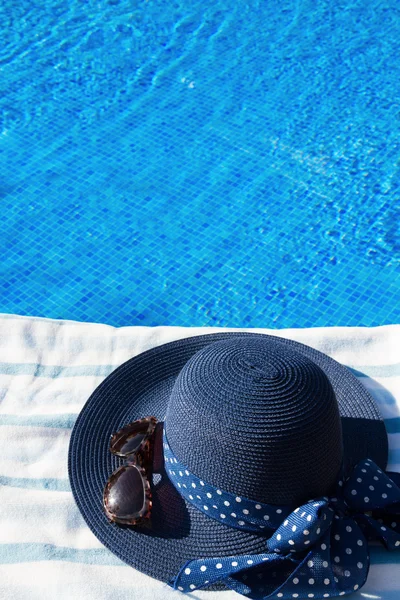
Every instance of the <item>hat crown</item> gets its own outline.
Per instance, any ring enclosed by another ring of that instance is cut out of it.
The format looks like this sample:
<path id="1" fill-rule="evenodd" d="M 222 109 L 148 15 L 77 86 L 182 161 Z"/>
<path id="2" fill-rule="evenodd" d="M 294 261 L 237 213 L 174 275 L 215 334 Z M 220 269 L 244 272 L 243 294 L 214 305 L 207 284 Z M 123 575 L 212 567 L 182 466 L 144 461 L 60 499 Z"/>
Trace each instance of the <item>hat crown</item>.
<path id="1" fill-rule="evenodd" d="M 184 366 L 177 378 L 170 397 L 166 418 L 166 432 L 169 443 L 178 460 L 198 477 L 223 490 L 261 502 L 273 504 L 295 504 L 313 497 L 326 494 L 335 482 L 342 462 L 342 436 L 339 412 L 332 386 L 322 369 L 305 356 L 290 349 L 281 342 L 249 335 L 212 343 L 195 354 Z"/>

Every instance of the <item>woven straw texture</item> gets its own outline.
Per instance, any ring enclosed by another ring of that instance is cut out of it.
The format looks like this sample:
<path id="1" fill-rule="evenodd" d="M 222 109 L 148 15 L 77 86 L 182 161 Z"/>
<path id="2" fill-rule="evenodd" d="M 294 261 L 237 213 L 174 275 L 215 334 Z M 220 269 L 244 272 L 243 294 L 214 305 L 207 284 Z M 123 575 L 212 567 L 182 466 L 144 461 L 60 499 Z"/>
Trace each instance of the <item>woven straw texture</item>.
<path id="1" fill-rule="evenodd" d="M 69 475 L 74 496 L 87 523 L 101 542 L 123 560 L 143 572 L 164 582 L 173 578 L 186 560 L 211 556 L 262 552 L 265 547 L 265 537 L 230 528 L 209 518 L 184 501 L 169 481 L 163 468 L 161 435 L 157 434 L 154 464 L 153 508 L 151 528 L 125 528 L 109 524 L 102 510 L 102 491 L 107 478 L 120 462 L 108 451 L 110 435 L 129 421 L 153 414 L 162 421 L 167 413 L 167 433 L 175 453 L 196 474 L 225 489 L 267 502 L 277 502 L 305 493 L 295 469 L 301 468 L 310 485 L 317 485 L 319 474 L 324 478 L 322 487 L 327 487 L 341 457 L 340 429 L 333 397 L 337 400 L 342 425 L 345 463 L 349 465 L 368 455 L 384 469 L 387 458 L 387 435 L 378 411 L 371 396 L 348 370 L 326 355 L 296 342 L 273 336 L 237 333 L 219 333 L 173 342 L 150 350 L 126 362 L 112 373 L 93 393 L 78 418 L 72 434 L 69 455 Z M 217 363 L 211 343 L 222 341 Z M 201 361 L 188 361 L 201 349 Z M 304 469 L 296 453 L 300 453 L 307 465 Z M 263 464 L 272 478 L 263 476 Z M 279 462 L 279 469 L 274 468 L 272 457 Z M 223 398 L 222 388 L 228 390 Z M 285 361 L 281 358 L 285 348 Z"/>
<path id="2" fill-rule="evenodd" d="M 265 503 L 291 505 L 328 492 L 335 481 L 342 462 L 342 436 L 339 413 L 332 387 L 323 370 L 305 356 L 287 348 L 279 341 L 266 340 L 261 336 L 248 336 L 226 340 L 210 345 L 192 357 L 179 374 L 169 402 L 166 423 L 167 437 L 176 456 L 192 473 L 212 484 L 234 494 Z"/>

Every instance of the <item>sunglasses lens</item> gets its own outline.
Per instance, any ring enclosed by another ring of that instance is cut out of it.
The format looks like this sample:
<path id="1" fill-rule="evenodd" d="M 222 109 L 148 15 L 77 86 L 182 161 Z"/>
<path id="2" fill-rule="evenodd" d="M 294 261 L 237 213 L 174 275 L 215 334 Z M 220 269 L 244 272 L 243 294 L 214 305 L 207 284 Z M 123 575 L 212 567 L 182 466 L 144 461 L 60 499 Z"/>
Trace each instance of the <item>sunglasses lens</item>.
<path id="1" fill-rule="evenodd" d="M 116 433 L 112 438 L 110 448 L 112 453 L 126 456 L 138 450 L 147 434 L 149 429 L 149 423 L 146 421 L 138 421 L 126 427 L 120 432 Z"/>
<path id="2" fill-rule="evenodd" d="M 117 518 L 126 519 L 135 519 L 138 515 L 144 506 L 145 500 L 145 492 L 143 479 L 141 473 L 133 464 L 120 469 L 111 478 L 104 498 L 108 511 Z"/>

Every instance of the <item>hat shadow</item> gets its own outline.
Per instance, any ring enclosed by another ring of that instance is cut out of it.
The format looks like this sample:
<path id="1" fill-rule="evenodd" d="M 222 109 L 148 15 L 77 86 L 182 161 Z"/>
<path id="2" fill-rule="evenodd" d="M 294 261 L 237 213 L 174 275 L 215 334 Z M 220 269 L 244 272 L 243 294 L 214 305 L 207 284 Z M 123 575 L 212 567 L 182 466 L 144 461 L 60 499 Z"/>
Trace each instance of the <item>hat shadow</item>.
<path id="1" fill-rule="evenodd" d="M 159 422 L 156 427 L 154 438 L 153 455 L 153 473 L 151 482 L 152 502 L 151 518 L 148 524 L 144 526 L 136 526 L 135 529 L 145 535 L 150 537 L 183 539 L 188 536 L 190 531 L 190 516 L 184 499 L 178 492 L 171 482 L 166 472 L 164 461 L 163 448 L 163 423 Z"/>
<path id="2" fill-rule="evenodd" d="M 369 418 L 351 417 L 342 416 L 341 420 L 344 446 L 344 456 L 352 457 L 351 463 L 347 466 L 354 466 L 359 461 L 367 457 L 371 458 L 381 468 L 385 470 L 387 465 L 389 452 L 387 431 L 382 417 Z M 366 382 L 373 382 L 373 386 L 364 384 L 364 386 L 373 398 L 378 409 L 380 412 L 382 403 L 389 404 L 396 407 L 396 400 L 390 391 L 372 377 L 368 376 L 364 372 L 351 368 L 352 374 Z M 356 430 L 358 435 L 354 437 Z"/>
<path id="3" fill-rule="evenodd" d="M 373 398 L 379 410 L 383 400 L 385 404 L 389 404 L 393 406 L 397 406 L 396 400 L 392 393 L 384 386 L 375 379 L 361 371 L 354 368 L 349 368 L 352 374 L 366 382 L 373 382 L 373 390 L 370 386 L 364 385 Z M 400 416 L 400 408 L 398 411 L 398 416 Z"/>

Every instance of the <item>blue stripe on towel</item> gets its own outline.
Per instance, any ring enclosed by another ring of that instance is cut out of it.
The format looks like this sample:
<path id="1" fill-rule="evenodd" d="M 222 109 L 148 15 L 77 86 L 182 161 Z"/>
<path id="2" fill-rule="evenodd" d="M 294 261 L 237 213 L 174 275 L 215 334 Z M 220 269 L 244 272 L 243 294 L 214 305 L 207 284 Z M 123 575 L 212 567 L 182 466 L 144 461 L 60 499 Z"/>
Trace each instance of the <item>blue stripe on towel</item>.
<path id="1" fill-rule="evenodd" d="M 400 433 L 400 417 L 395 417 L 397 418 L 392 418 L 384 420 L 387 432 L 391 434 L 395 434 Z"/>
<path id="2" fill-rule="evenodd" d="M 0 485 L 19 488 L 40 490 L 59 491 L 72 491 L 68 479 L 44 478 L 23 478 L 0 476 Z"/>
<path id="3" fill-rule="evenodd" d="M 393 449 L 389 449 L 389 457 L 388 462 L 394 464 L 400 464 L 400 448 L 395 448 Z"/>
<path id="4" fill-rule="evenodd" d="M 0 414 L 0 426 L 23 426 L 44 427 L 48 427 L 66 429 L 72 429 L 78 414 L 66 414 L 35 415 L 30 415 L 22 416 L 18 415 Z"/>
<path id="5" fill-rule="evenodd" d="M 60 378 L 65 377 L 88 376 L 106 376 L 112 372 L 118 365 L 82 365 L 69 367 L 57 365 L 42 365 L 34 363 L 3 363 L 0 363 L 0 375 L 30 375 L 34 377 Z"/>
<path id="6" fill-rule="evenodd" d="M 0 544 L 0 564 L 8 564 L 26 562 L 54 560 L 98 565 L 117 566 L 129 566 L 121 561 L 106 548 L 86 549 L 80 549 L 55 546 L 51 544 L 29 543 L 24 544 Z"/>
<path id="7" fill-rule="evenodd" d="M 379 546 L 371 546 L 370 544 L 369 549 L 371 564 L 400 564 L 400 552 L 394 551 L 389 552 L 386 548 L 381 545 Z"/>

